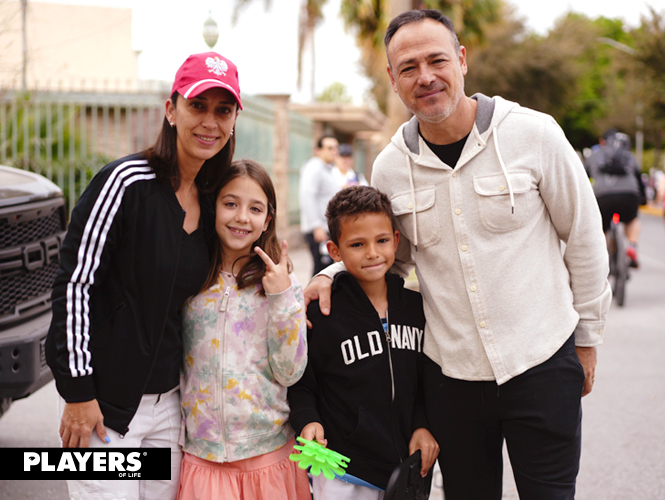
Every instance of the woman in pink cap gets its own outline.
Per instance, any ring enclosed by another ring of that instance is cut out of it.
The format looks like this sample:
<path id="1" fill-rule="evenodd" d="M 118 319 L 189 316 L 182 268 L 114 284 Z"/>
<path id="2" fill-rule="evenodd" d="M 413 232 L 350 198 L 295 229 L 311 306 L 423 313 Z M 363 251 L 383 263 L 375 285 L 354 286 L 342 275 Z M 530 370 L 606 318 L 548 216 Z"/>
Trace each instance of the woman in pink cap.
<path id="1" fill-rule="evenodd" d="M 71 499 L 176 499 L 182 454 L 178 443 L 181 425 L 179 380 L 182 352 L 180 305 L 201 290 L 208 274 L 210 249 L 215 237 L 213 199 L 221 175 L 229 168 L 235 148 L 234 125 L 242 107 L 236 65 L 215 52 L 191 55 L 177 71 L 170 99 L 166 103 L 164 125 L 154 145 L 147 150 L 109 163 L 95 176 L 74 209 L 60 256 L 60 266 L 53 288 L 53 317 L 46 344 L 46 355 L 62 400 L 60 432 L 63 447 L 132 448 L 171 448 L 170 463 L 153 463 L 159 477 L 145 477 L 146 466 L 140 480 L 88 480 L 68 481 Z"/>

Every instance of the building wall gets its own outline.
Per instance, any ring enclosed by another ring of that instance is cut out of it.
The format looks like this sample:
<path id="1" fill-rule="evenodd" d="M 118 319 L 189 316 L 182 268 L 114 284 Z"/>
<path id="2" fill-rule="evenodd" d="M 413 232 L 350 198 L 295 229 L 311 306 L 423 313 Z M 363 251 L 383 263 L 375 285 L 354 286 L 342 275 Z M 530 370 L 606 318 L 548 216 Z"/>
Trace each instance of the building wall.
<path id="1" fill-rule="evenodd" d="M 29 0 L 27 4 L 27 78 L 28 88 L 37 88 L 89 90 L 132 90 L 136 87 L 138 78 L 138 53 L 132 48 L 132 11 L 128 8 L 118 8 L 42 3 Z M 0 0 L 0 88 L 21 88 L 23 56 L 21 2 L 16 0 Z"/>

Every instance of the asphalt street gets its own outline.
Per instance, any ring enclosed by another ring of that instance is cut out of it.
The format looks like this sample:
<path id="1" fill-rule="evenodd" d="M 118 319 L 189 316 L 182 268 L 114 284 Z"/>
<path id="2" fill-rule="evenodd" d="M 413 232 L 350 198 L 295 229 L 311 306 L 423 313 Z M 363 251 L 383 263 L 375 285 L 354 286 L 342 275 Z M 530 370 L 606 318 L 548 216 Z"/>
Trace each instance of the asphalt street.
<path id="1" fill-rule="evenodd" d="M 628 284 L 626 304 L 623 308 L 612 305 L 604 335 L 604 345 L 599 348 L 595 388 L 583 401 L 583 445 L 581 469 L 578 481 L 577 500 L 665 500 L 665 325 L 665 224 L 662 217 L 642 214 L 642 236 L 639 249 L 641 268 L 633 273 Z M 57 410 L 58 398 L 54 384 L 50 383 L 27 399 L 15 402 L 5 416 L 0 419 L 0 448 L 15 447 L 59 447 Z M 0 499 L 25 500 L 64 500 L 68 497 L 65 483 L 61 481 L 27 481 L 8 480 L 0 482 Z M 311 263 L 307 250 L 303 247 L 294 249 L 290 253 L 300 280 L 306 283 Z M 503 499 L 514 500 L 518 498 L 507 458 Z M 442 499 L 440 475 L 436 475 L 431 499 Z"/>

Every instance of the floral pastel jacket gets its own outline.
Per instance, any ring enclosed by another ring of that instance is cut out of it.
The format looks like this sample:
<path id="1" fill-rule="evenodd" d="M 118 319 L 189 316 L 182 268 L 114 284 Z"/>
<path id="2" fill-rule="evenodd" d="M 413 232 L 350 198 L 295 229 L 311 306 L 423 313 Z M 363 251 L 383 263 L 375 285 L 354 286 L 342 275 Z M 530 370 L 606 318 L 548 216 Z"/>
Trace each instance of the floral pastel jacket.
<path id="1" fill-rule="evenodd" d="M 239 290 L 235 280 L 229 273 L 221 273 L 217 284 L 187 301 L 183 307 L 184 368 L 181 379 L 181 388 L 184 431 L 184 451 L 200 458 L 215 462 L 231 462 L 256 456 L 277 450 L 293 437 L 294 433 L 288 421 L 287 387 L 297 382 L 304 372 L 307 362 L 306 325 L 302 288 L 294 274 L 290 274 L 292 286 L 282 293 L 263 296 L 257 293 L 261 285 Z"/>

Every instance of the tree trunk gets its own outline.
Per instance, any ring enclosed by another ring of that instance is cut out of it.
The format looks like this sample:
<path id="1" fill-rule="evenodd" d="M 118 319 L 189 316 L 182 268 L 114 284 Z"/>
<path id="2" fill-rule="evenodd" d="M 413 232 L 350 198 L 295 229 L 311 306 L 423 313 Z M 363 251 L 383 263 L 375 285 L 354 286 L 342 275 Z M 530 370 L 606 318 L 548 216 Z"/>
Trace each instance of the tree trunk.
<path id="1" fill-rule="evenodd" d="M 386 146 L 401 124 L 409 120 L 412 115 L 404 106 L 396 92 L 391 89 L 387 98 L 387 118 L 386 127 L 384 130 L 384 142 Z M 420 3 L 419 0 L 390 0 L 390 15 L 391 19 L 404 12 L 418 7 Z M 384 78 L 388 78 L 387 73 Z"/>

